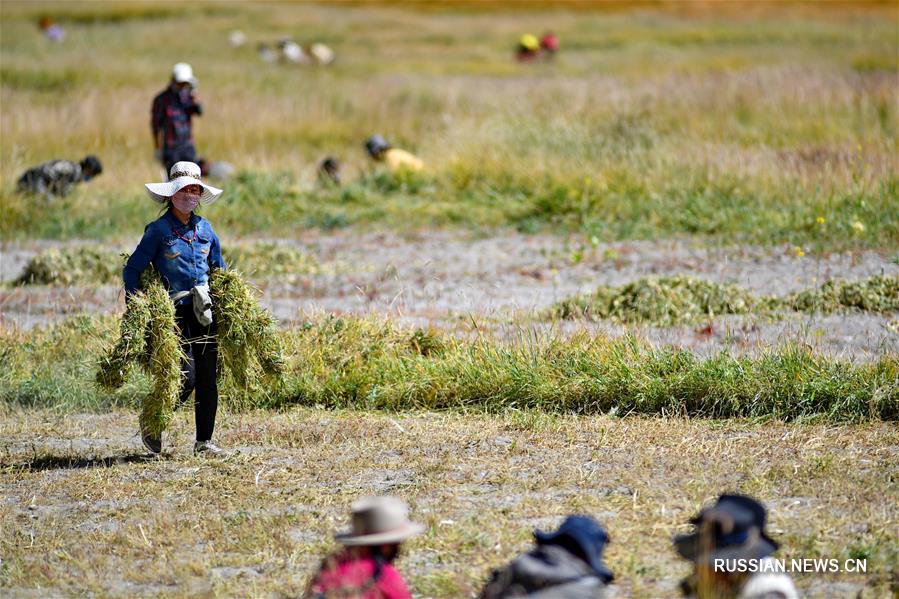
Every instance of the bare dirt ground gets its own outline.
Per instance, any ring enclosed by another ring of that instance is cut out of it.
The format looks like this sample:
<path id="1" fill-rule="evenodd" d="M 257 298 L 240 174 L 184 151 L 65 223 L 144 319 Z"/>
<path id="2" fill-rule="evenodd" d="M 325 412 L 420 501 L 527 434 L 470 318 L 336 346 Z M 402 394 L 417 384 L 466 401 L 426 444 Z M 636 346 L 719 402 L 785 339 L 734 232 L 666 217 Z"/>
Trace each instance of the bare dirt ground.
<path id="1" fill-rule="evenodd" d="M 499 417 L 426 413 L 395 415 L 298 409 L 285 412 L 222 415 L 216 437 L 236 453 L 221 462 L 191 456 L 192 415 L 182 410 L 165 438 L 165 456 L 147 459 L 135 432 L 136 413 L 62 416 L 50 411 L 9 411 L 0 420 L 0 594 L 7 597 L 109 596 L 290 596 L 298 594 L 323 553 L 333 546 L 330 534 L 347 524 L 347 508 L 354 499 L 372 493 L 394 493 L 409 500 L 414 518 L 428 525 L 427 533 L 411 542 L 399 564 L 417 597 L 471 597 L 491 571 L 528 545 L 533 528 L 552 528 L 569 512 L 587 512 L 601 520 L 613 536 L 606 559 L 617 576 L 613 597 L 671 597 L 688 566 L 671 549 L 670 540 L 705 501 L 728 489 L 760 497 L 770 508 L 770 529 L 786 558 L 868 556 L 868 573 L 796 574 L 797 587 L 808 597 L 885 597 L 899 580 L 895 560 L 899 550 L 899 432 L 892 423 L 837 426 L 650 418 L 575 417 L 511 414 Z"/>
<path id="2" fill-rule="evenodd" d="M 794 315 L 775 321 L 751 317 L 717 317 L 712 324 L 665 328 L 620 326 L 610 323 L 548 322 L 538 314 L 556 301 L 574 293 L 590 291 L 600 284 L 620 285 L 646 275 L 689 274 L 716 281 L 737 284 L 759 294 L 784 294 L 820 284 L 829 278 L 856 279 L 882 273 L 899 274 L 896 252 L 862 252 L 799 257 L 791 248 L 742 248 L 695 245 L 687 241 L 629 242 L 592 246 L 580 237 L 529 236 L 507 233 L 488 238 L 473 238 L 448 231 L 413 234 L 340 232 L 331 234 L 306 233 L 298 239 L 279 242 L 299 245 L 317 257 L 322 266 L 322 274 L 256 281 L 264 292 L 264 302 L 286 326 L 318 311 L 341 313 L 377 313 L 419 326 L 433 326 L 461 333 L 488 330 L 507 337 L 535 331 L 566 334 L 580 329 L 617 335 L 632 330 L 655 343 L 675 344 L 706 355 L 727 347 L 746 352 L 790 342 L 808 344 L 825 353 L 862 361 L 899 349 L 896 318 L 865 314 L 835 315 Z M 6 326 L 28 327 L 82 312 L 115 313 L 122 309 L 121 293 L 116 286 L 86 288 L 0 288 L 0 317 Z M 29 256 L 46 247 L 48 243 L 6 244 L 0 262 L 0 281 L 16 278 Z"/>

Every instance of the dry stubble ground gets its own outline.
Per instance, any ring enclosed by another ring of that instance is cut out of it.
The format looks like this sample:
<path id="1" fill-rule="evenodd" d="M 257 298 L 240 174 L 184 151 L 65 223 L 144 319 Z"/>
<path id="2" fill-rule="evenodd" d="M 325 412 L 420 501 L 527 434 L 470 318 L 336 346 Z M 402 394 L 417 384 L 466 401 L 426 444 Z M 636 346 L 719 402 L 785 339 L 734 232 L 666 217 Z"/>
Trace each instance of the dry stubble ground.
<path id="1" fill-rule="evenodd" d="M 761 497 L 771 509 L 771 527 L 787 558 L 868 556 L 868 574 L 798 575 L 797 584 L 808 597 L 882 597 L 896 591 L 899 526 L 899 433 L 893 423 L 838 426 L 649 418 L 568 417 L 522 414 L 488 417 L 450 413 L 380 414 L 299 409 L 281 413 L 254 413 L 221 417 L 217 438 L 237 452 L 224 462 L 195 459 L 189 452 L 193 421 L 184 411 L 176 420 L 163 459 L 144 460 L 132 412 L 62 416 L 50 411 L 9 411 L 0 421 L 2 508 L 0 512 L 0 583 L 6 596 L 290 596 L 300 592 L 311 569 L 331 545 L 330 534 L 347 523 L 347 508 L 355 498 L 372 493 L 394 493 L 410 501 L 415 518 L 428 524 L 427 533 L 411 542 L 400 563 L 417 597 L 467 596 L 475 592 L 490 570 L 527 546 L 532 528 L 551 528 L 568 512 L 593 513 L 610 529 L 613 540 L 606 557 L 618 576 L 614 596 L 671 597 L 687 566 L 674 555 L 668 541 L 703 502 L 728 489 Z"/>

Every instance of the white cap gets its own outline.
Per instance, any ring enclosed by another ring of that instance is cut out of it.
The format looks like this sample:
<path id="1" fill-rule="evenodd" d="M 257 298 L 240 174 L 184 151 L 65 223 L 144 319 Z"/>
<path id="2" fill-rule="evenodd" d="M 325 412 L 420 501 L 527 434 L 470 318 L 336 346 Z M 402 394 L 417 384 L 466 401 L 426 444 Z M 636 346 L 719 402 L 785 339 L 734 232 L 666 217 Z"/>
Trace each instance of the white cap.
<path id="1" fill-rule="evenodd" d="M 231 46 L 236 48 L 242 46 L 246 43 L 247 39 L 246 35 L 242 31 L 238 30 L 235 30 L 230 33 L 228 38 Z"/>
<path id="2" fill-rule="evenodd" d="M 308 58 L 301 47 L 296 43 L 292 41 L 288 41 L 283 46 L 281 51 L 283 56 L 287 61 L 299 64 L 308 62 Z"/>
<path id="3" fill-rule="evenodd" d="M 194 77 L 191 65 L 187 63 L 178 63 L 173 66 L 172 73 L 172 79 L 177 82 L 181 83 L 186 82 L 195 87 L 198 85 L 198 80 Z"/>

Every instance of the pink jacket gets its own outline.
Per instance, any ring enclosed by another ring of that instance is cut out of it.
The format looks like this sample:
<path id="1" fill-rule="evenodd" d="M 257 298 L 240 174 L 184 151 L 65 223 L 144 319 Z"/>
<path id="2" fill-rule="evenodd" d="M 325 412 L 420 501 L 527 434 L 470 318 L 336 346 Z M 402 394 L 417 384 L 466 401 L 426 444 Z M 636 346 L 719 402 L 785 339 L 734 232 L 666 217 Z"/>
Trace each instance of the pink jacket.
<path id="1" fill-rule="evenodd" d="M 363 599 L 412 599 L 401 574 L 390 564 L 381 564 L 379 576 L 375 580 L 376 561 L 370 557 L 354 557 L 343 553 L 325 561 L 317 574 L 311 588 L 311 596 L 326 598 L 333 597 Z"/>

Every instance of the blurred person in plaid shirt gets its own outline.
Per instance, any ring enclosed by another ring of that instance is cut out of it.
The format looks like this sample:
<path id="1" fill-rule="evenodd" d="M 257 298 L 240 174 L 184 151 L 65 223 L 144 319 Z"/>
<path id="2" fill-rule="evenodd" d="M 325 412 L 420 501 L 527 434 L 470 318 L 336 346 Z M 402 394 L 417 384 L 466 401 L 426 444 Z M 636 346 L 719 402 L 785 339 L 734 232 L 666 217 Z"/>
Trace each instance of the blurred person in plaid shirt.
<path id="1" fill-rule="evenodd" d="M 185 161 L 197 163 L 198 159 L 192 136 L 191 120 L 193 116 L 202 114 L 202 107 L 195 97 L 194 92 L 198 82 L 193 74 L 192 67 L 186 63 L 177 63 L 173 68 L 170 85 L 153 99 L 151 124 L 156 158 L 161 162 L 167 173 L 176 162 Z"/>

